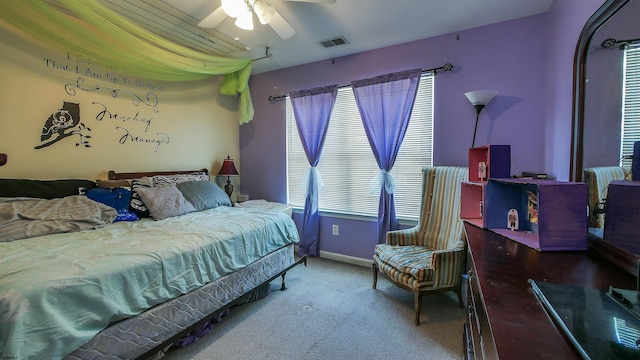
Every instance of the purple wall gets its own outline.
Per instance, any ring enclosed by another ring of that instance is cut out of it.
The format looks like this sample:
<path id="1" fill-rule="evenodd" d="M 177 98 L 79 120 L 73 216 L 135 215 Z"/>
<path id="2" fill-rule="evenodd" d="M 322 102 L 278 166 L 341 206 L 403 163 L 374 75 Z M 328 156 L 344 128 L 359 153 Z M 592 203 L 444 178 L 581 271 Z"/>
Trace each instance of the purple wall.
<path id="1" fill-rule="evenodd" d="M 329 252 L 367 259 L 372 259 L 373 255 L 373 249 L 377 242 L 377 226 L 375 221 L 359 220 L 322 216 L 320 223 L 320 239 L 319 246 L 321 251 Z M 303 213 L 297 213 L 292 216 L 298 227 L 298 231 L 302 234 L 302 229 Z M 339 225 L 339 235 L 332 235 L 332 225 Z"/>
<path id="2" fill-rule="evenodd" d="M 467 165 L 467 151 L 471 144 L 476 112 L 463 94 L 468 91 L 482 89 L 496 89 L 500 93 L 481 113 L 475 145 L 494 144 L 511 144 L 513 175 L 524 171 L 540 171 L 567 178 L 569 166 L 573 51 L 582 25 L 595 9 L 588 9 L 583 19 L 575 20 L 575 35 L 571 41 L 568 35 L 561 41 L 572 49 L 569 53 L 558 53 L 548 56 L 549 40 L 554 35 L 548 34 L 548 13 L 476 28 L 386 48 L 261 74 L 253 76 L 250 85 L 256 113 L 253 122 L 240 126 L 241 192 L 255 199 L 259 198 L 282 202 L 286 201 L 286 162 L 284 101 L 269 104 L 268 97 L 284 94 L 291 91 L 333 84 L 347 85 L 350 81 L 417 67 L 425 69 L 441 66 L 448 61 L 456 65 L 453 72 L 439 74 L 435 80 L 434 165 Z M 323 215 L 320 238 L 320 250 L 368 259 L 372 257 L 375 240 L 375 222 L 334 218 Z M 562 64 L 566 72 L 564 91 L 555 90 L 554 106 L 564 110 L 563 124 L 564 138 L 551 137 L 558 149 L 562 149 L 558 156 L 561 160 L 548 159 L 548 138 L 545 134 L 546 116 L 549 112 L 556 119 L 561 111 L 549 111 L 547 103 L 551 102 L 547 80 L 558 75 L 555 67 L 546 65 L 549 57 L 555 66 Z M 559 17 L 571 8 L 581 8 L 583 0 L 556 0 L 567 5 L 556 12 L 554 19 L 560 23 Z M 339 224 L 341 236 L 332 236 L 330 229 L 332 224 Z M 566 163 L 563 168 L 555 167 L 558 163 Z"/>

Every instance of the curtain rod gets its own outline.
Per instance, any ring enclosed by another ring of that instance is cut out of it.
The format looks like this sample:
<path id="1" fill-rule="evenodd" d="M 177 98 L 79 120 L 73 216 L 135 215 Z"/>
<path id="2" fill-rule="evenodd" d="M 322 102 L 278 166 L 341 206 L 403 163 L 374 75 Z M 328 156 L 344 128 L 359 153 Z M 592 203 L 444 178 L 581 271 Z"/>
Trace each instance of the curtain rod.
<path id="1" fill-rule="evenodd" d="M 452 70 L 454 66 L 450 63 L 445 63 L 444 65 L 439 67 L 423 70 L 422 69 L 421 73 L 433 73 L 433 75 L 437 75 L 437 72 L 441 70 L 445 72 L 450 71 Z M 272 103 L 285 99 L 290 94 L 282 94 L 284 95 L 273 96 L 269 96 L 268 100 Z M 342 85 L 338 87 L 339 89 L 348 87 L 352 86 L 349 84 L 347 85 Z"/>
<path id="2" fill-rule="evenodd" d="M 269 53 L 269 47 L 266 47 L 265 55 L 261 57 L 250 60 L 253 61 L 251 62 L 267 58 L 271 58 L 272 56 L 273 55 Z"/>
<path id="3" fill-rule="evenodd" d="M 624 50 L 628 45 L 632 45 L 640 41 L 640 38 L 625 40 L 617 40 L 613 38 L 608 38 L 603 41 L 600 46 L 605 49 L 609 49 L 612 48 L 618 44 L 620 44 L 619 49 Z"/>

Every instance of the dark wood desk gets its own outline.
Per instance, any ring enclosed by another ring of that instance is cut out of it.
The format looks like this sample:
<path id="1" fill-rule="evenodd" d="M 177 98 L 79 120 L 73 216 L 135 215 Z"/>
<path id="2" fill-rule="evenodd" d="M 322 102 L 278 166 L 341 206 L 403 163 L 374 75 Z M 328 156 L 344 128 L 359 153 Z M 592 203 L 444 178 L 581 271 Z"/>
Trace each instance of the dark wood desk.
<path id="1" fill-rule="evenodd" d="M 574 285 L 607 290 L 609 286 L 632 289 L 636 287 L 636 279 L 629 273 L 613 265 L 609 261 L 590 251 L 560 252 L 540 252 L 489 231 L 465 222 L 469 248 L 468 266 L 472 271 L 473 275 L 469 285 L 474 281 L 479 291 L 474 300 L 477 311 L 480 323 L 488 324 L 488 331 L 483 330 L 482 339 L 487 358 L 518 359 L 580 359 L 579 355 L 539 302 L 527 279 L 541 280 L 559 284 Z M 474 354 L 466 354 L 471 358 L 482 358 L 482 352 L 477 347 L 477 338 Z"/>

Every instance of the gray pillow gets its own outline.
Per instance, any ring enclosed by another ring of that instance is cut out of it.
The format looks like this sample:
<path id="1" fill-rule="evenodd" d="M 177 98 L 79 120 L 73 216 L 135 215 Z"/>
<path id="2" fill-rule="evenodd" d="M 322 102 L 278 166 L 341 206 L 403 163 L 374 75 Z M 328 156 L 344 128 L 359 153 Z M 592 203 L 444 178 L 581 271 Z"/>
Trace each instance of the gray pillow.
<path id="1" fill-rule="evenodd" d="M 185 198 L 175 185 L 168 185 L 166 186 L 139 188 L 135 189 L 144 204 L 149 210 L 151 216 L 156 220 L 161 220 L 166 218 L 185 214 L 196 210 L 192 204 L 188 201 Z"/>
<path id="2" fill-rule="evenodd" d="M 231 206 L 231 202 L 228 195 L 215 183 L 210 181 L 190 181 L 176 184 L 178 189 L 191 204 L 199 211 L 214 208 L 220 206 Z"/>
<path id="3" fill-rule="evenodd" d="M 76 195 L 62 198 L 44 199 L 20 197 L 16 198 L 0 198 L 0 242 L 52 234 L 78 231 L 97 228 L 113 222 L 117 215 L 116 209 L 90 199 L 84 196 Z"/>

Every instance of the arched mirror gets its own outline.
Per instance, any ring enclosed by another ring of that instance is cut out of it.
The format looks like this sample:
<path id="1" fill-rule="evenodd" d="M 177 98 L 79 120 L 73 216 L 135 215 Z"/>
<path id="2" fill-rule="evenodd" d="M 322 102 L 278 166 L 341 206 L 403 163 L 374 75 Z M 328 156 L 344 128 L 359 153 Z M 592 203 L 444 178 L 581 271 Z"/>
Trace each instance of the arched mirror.
<path id="1" fill-rule="evenodd" d="M 585 25 L 578 41 L 575 57 L 573 126 L 571 178 L 574 181 L 584 181 L 588 183 L 590 198 L 590 209 L 589 224 L 592 242 L 611 258 L 618 262 L 622 259 L 626 268 L 637 273 L 637 260 L 640 256 L 640 248 L 632 248 L 617 244 L 611 244 L 604 233 L 607 212 L 606 199 L 609 183 L 614 180 L 620 181 L 630 178 L 631 159 L 629 155 L 633 150 L 633 140 L 640 140 L 640 132 L 630 135 L 628 124 L 623 133 L 623 104 L 625 104 L 625 76 L 628 72 L 629 66 L 628 56 L 635 48 L 640 55 L 640 23 L 637 16 L 640 12 L 640 1 L 620 0 L 608 0 L 589 19 Z"/>

